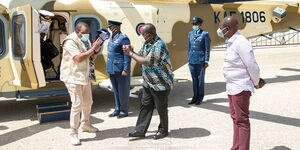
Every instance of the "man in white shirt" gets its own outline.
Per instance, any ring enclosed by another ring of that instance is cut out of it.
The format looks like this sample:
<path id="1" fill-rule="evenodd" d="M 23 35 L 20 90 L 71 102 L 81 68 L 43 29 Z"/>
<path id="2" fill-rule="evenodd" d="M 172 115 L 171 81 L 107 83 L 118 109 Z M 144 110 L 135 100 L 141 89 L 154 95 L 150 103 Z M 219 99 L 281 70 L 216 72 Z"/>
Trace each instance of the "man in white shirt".
<path id="1" fill-rule="evenodd" d="M 251 44 L 247 39 L 238 32 L 238 22 L 236 17 L 231 16 L 223 19 L 219 26 L 217 33 L 219 37 L 226 38 L 227 48 L 224 61 L 223 73 L 225 78 L 226 84 L 226 90 L 228 94 L 229 103 L 230 107 L 231 118 L 233 119 L 234 128 L 233 143 L 231 150 L 249 150 L 250 138 L 249 106 L 250 99 L 251 95 L 254 91 L 254 88 L 259 88 L 260 74 L 260 70 L 255 58 Z"/>
<path id="2" fill-rule="evenodd" d="M 76 23 L 75 32 L 69 35 L 63 42 L 63 55 L 60 70 L 61 73 L 60 78 L 65 84 L 68 90 L 71 99 L 72 105 L 70 117 L 71 135 L 71 144 L 76 145 L 81 145 L 80 141 L 78 137 L 78 132 L 79 124 L 81 130 L 85 132 L 96 132 L 99 130 L 92 126 L 89 121 L 91 111 L 92 103 L 93 105 L 91 86 L 90 81 L 95 79 L 93 77 L 94 72 L 93 68 L 94 68 L 92 61 L 96 58 L 96 54 L 100 51 L 100 46 L 103 41 L 99 38 L 91 45 L 89 38 L 89 26 L 83 22 Z M 80 120 L 80 114 L 82 115 Z"/>

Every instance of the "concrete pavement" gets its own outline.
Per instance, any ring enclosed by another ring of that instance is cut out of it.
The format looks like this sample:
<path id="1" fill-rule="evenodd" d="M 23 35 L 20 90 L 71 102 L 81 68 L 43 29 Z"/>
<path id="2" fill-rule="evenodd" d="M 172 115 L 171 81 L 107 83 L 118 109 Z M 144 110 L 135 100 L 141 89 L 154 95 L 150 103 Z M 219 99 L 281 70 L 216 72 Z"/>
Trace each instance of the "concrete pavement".
<path id="1" fill-rule="evenodd" d="M 127 134 L 133 130 L 137 118 L 139 107 L 139 100 L 132 98 L 130 101 L 130 116 L 124 119 L 110 118 L 108 116 L 113 110 L 113 94 L 109 92 L 100 90 L 94 91 L 94 102 L 92 115 L 91 119 L 95 126 L 99 128 L 101 132 L 95 133 L 80 133 L 79 136 L 83 145 L 74 147 L 69 142 L 69 121 L 56 122 L 39 125 L 36 116 L 35 104 L 56 101 L 64 101 L 70 99 L 66 97 L 52 98 L 18 102 L 14 101 L 0 101 L 0 149 L 25 150 L 42 150 L 46 149 L 57 150 L 90 150 L 94 149 L 113 150 L 117 149 L 126 150 L 229 150 L 232 142 L 232 121 L 229 115 L 229 111 L 225 86 L 222 70 L 224 50 L 211 51 L 211 56 L 210 65 L 206 73 L 206 93 L 205 102 L 199 106 L 191 106 L 186 104 L 191 100 L 192 90 L 191 79 L 187 64 L 175 72 L 175 78 L 185 79 L 179 81 L 170 95 L 169 108 L 170 136 L 164 139 L 155 141 L 151 139 L 157 128 L 159 121 L 157 113 L 155 112 L 148 132 L 145 139 L 132 139 L 127 137 Z M 263 89 L 257 90 L 251 99 L 250 109 L 251 125 L 251 150 L 300 150 L 300 68 L 300 46 L 282 46 L 284 47 L 266 48 L 258 48 L 254 51 L 261 70 L 261 77 L 265 79 L 268 83 Z"/>

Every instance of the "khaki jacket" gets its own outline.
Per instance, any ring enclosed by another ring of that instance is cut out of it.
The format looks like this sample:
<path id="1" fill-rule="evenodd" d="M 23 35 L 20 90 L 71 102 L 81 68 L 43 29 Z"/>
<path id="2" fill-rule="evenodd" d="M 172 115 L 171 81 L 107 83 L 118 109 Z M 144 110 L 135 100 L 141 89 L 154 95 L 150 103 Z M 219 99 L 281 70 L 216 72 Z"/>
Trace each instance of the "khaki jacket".
<path id="1" fill-rule="evenodd" d="M 74 61 L 73 57 L 83 52 L 87 51 L 85 45 L 77 35 L 74 31 L 73 33 L 66 37 L 63 42 L 63 53 L 61 65 L 60 70 L 60 80 L 66 83 L 70 83 L 74 84 L 85 85 L 89 84 L 89 59 L 83 60 L 82 62 L 78 62 Z"/>

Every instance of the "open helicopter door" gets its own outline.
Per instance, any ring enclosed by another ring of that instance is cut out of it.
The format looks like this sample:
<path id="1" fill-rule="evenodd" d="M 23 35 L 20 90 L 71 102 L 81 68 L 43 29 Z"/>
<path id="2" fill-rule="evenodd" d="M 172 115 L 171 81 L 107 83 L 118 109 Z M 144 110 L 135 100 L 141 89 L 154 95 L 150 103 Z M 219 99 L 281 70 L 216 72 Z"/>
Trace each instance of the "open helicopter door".
<path id="1" fill-rule="evenodd" d="M 45 76 L 41 62 L 40 39 L 40 34 L 38 31 L 38 27 L 39 15 L 37 11 L 33 9 L 30 5 L 25 5 L 9 10 L 10 20 L 11 33 L 10 44 L 11 54 L 10 61 L 14 76 L 13 84 L 16 86 L 27 87 L 33 89 L 37 89 L 46 86 Z"/>

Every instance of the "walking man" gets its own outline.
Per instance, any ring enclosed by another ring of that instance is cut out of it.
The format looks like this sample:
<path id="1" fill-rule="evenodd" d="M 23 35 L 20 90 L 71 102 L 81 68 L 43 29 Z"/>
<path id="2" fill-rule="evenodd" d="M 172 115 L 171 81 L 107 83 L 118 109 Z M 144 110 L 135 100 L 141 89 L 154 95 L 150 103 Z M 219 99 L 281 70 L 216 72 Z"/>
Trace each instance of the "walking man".
<path id="1" fill-rule="evenodd" d="M 60 78 L 65 84 L 68 90 L 71 99 L 72 105 L 70 117 L 71 137 L 71 144 L 76 145 L 80 145 L 81 143 L 78 137 L 78 127 L 84 132 L 96 132 L 99 130 L 90 124 L 90 116 L 92 104 L 93 104 L 91 86 L 90 81 L 95 79 L 93 61 L 96 57 L 96 53 L 100 50 L 100 46 L 103 41 L 99 38 L 91 45 L 89 38 L 89 26 L 83 22 L 78 22 L 75 27 L 75 32 L 69 35 L 63 42 L 63 54 L 61 66 L 60 70 L 61 72 Z"/>
<path id="2" fill-rule="evenodd" d="M 205 76 L 205 69 L 209 66 L 208 63 L 210 55 L 210 47 L 211 41 L 208 32 L 205 31 L 201 29 L 201 28 L 203 21 L 202 19 L 197 17 L 193 17 L 193 31 L 189 32 L 188 37 L 188 60 L 190 72 L 192 77 L 193 87 L 193 96 L 192 100 L 187 104 L 193 104 L 200 105 L 202 102 L 204 97 L 205 83 L 204 84 Z"/>
<path id="3" fill-rule="evenodd" d="M 108 27 L 110 31 L 111 29 L 112 34 L 112 38 L 110 38 L 110 40 L 108 44 L 108 51 L 107 60 L 106 71 L 110 76 L 111 83 L 114 91 L 115 107 L 115 109 L 113 113 L 109 115 L 111 117 L 118 116 L 118 118 L 123 118 L 127 116 L 128 116 L 128 105 L 130 90 L 130 68 L 131 60 L 130 56 L 124 54 L 122 48 L 123 45 L 130 45 L 130 41 L 128 37 L 120 31 L 120 27 L 122 23 L 117 21 L 109 20 L 108 23 Z"/>
<path id="4" fill-rule="evenodd" d="M 249 112 L 249 108 L 251 93 L 254 93 L 254 88 L 259 88 L 263 86 L 260 83 L 260 70 L 255 58 L 251 44 L 247 39 L 238 32 L 238 22 L 236 17 L 231 16 L 223 19 L 219 25 L 219 29 L 217 31 L 218 36 L 222 38 L 226 38 L 227 48 L 225 56 L 225 61 L 223 71 L 226 83 L 226 90 L 228 94 L 228 97 L 230 108 L 231 117 L 233 121 L 234 134 L 233 135 L 233 144 L 231 150 L 249 150 L 250 140 L 250 131 Z"/>
<path id="5" fill-rule="evenodd" d="M 134 132 L 129 133 L 129 137 L 144 137 L 149 127 L 153 112 L 154 108 L 156 108 L 159 114 L 160 122 L 157 132 L 153 138 L 158 139 L 168 136 L 168 96 L 173 85 L 173 76 L 171 64 L 168 50 L 166 44 L 156 33 L 156 29 L 154 25 L 149 23 L 144 25 L 141 29 L 141 33 L 140 38 L 143 44 L 143 46 L 139 53 L 135 53 L 130 45 L 123 46 L 124 53 L 129 55 L 137 62 L 142 64 L 142 75 L 144 80 L 143 89 L 143 93 L 141 103 L 142 103 L 138 118 Z"/>

